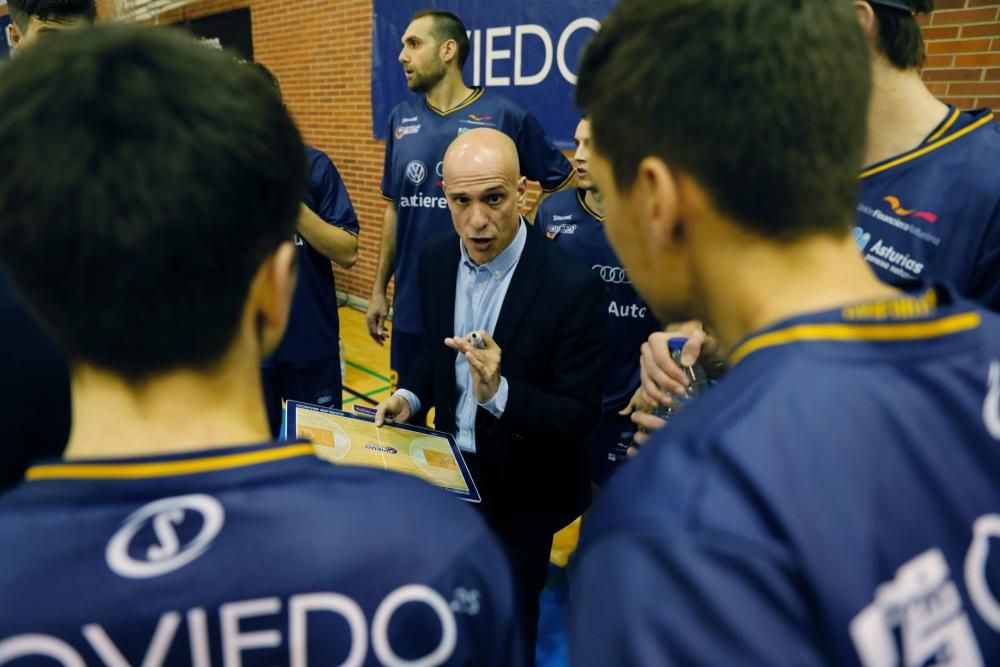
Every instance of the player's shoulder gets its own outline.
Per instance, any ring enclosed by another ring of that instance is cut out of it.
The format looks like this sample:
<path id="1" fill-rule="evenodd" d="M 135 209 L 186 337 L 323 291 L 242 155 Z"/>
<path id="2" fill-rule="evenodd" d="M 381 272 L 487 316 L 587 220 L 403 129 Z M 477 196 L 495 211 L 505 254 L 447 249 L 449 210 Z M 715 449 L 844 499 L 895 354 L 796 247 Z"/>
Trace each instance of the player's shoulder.
<path id="1" fill-rule="evenodd" d="M 539 207 L 539 211 L 545 211 L 554 214 L 566 214 L 573 213 L 579 208 L 578 199 L 578 190 L 570 188 L 553 192 L 548 195 Z"/>
<path id="2" fill-rule="evenodd" d="M 330 170 L 336 172 L 336 166 L 330 157 L 323 151 L 310 145 L 306 145 L 305 148 L 307 160 L 307 164 L 311 174 L 323 170 Z"/>
<path id="3" fill-rule="evenodd" d="M 290 488 L 289 493 L 299 493 L 308 498 L 310 507 L 335 508 L 341 514 L 355 508 L 364 521 L 373 525 L 395 526 L 395 532 L 408 531 L 417 536 L 426 535 L 429 531 L 442 537 L 448 536 L 463 543 L 479 538 L 487 529 L 475 512 L 462 501 L 447 492 L 413 476 L 361 466 L 333 465 L 317 460 L 308 479 L 311 483 L 304 482 L 297 488 Z"/>
<path id="4" fill-rule="evenodd" d="M 421 115 L 426 109 L 422 96 L 410 96 L 405 99 L 397 103 L 390 112 L 388 119 L 391 124 L 402 122 L 406 122 L 406 119 Z"/>

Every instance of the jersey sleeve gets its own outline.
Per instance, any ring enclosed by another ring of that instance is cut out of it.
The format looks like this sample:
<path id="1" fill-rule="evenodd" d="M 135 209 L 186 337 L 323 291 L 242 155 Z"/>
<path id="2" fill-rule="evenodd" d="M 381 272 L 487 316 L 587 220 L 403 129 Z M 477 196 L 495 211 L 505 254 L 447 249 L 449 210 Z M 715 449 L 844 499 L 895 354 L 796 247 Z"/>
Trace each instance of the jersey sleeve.
<path id="1" fill-rule="evenodd" d="M 552 220 L 554 204 L 550 196 L 540 204 L 532 224 L 532 231 L 536 232 L 544 238 L 546 234 L 548 227 Z"/>
<path id="2" fill-rule="evenodd" d="M 315 193 L 314 199 L 317 208 L 314 212 L 321 218 L 327 222 L 356 235 L 360 233 L 358 218 L 340 174 L 333 162 L 328 158 L 320 162 L 317 174 L 312 187 Z"/>
<path id="3" fill-rule="evenodd" d="M 566 185 L 573 177 L 573 167 L 565 156 L 550 140 L 537 120 L 532 114 L 525 112 L 523 121 L 515 139 L 521 164 L 521 171 L 528 179 L 539 182 L 545 192 L 558 190 Z"/>
<path id="4" fill-rule="evenodd" d="M 781 563 L 745 544 L 719 536 L 696 538 L 682 534 L 652 534 L 635 526 L 610 532 L 582 546 L 571 581 L 571 664 L 583 666 L 616 664 L 672 666 L 703 665 L 779 665 L 816 666 L 827 664 L 814 647 L 817 640 L 809 626 L 810 615 Z"/>
<path id="5" fill-rule="evenodd" d="M 393 132 L 394 128 L 395 111 L 389 115 L 388 128 L 384 154 L 383 171 L 380 187 L 380 194 L 383 199 L 388 201 L 395 202 L 398 197 L 398 185 L 395 181 L 392 168 L 392 160 L 394 145 L 394 136 Z"/>

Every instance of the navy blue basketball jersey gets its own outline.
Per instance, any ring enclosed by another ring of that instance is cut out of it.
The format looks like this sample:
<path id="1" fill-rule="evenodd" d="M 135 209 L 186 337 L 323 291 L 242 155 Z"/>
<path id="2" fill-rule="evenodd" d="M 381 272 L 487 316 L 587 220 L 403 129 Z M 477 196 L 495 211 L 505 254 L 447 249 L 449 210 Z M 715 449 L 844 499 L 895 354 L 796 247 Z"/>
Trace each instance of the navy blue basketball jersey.
<path id="1" fill-rule="evenodd" d="M 1000 661 L 1000 318 L 940 288 L 915 296 L 857 304 L 839 310 L 795 317 L 748 337 L 731 355 L 732 368 L 719 384 L 692 402 L 628 462 L 602 494 L 585 524 L 573 578 L 572 648 L 575 665 L 782 665 L 844 667 L 984 667 Z"/>
<path id="2" fill-rule="evenodd" d="M 503 553 L 476 512 L 420 480 L 366 468 L 331 465 L 316 459 L 310 444 L 279 443 L 138 459 L 46 463 L 29 469 L 27 481 L 0 498 L 0 655 L 0 665 L 94 665 L 305 665 L 520 664 L 520 639 L 514 618 L 513 586 Z"/>
<path id="3" fill-rule="evenodd" d="M 962 295 L 996 311 L 1000 311 L 1000 125 L 993 121 L 989 109 L 968 113 L 951 108 L 947 119 L 918 148 L 865 169 L 860 176 L 860 187 L 854 233 L 860 249 L 878 276 L 891 284 L 908 287 L 918 283 L 933 281 L 950 284 Z"/>
<path id="4" fill-rule="evenodd" d="M 481 127 L 496 129 L 510 136 L 517 146 L 522 174 L 530 180 L 539 182 L 546 191 L 557 190 L 573 177 L 573 169 L 569 162 L 547 137 L 538 121 L 530 114 L 509 100 L 486 89 L 476 88 L 465 102 L 446 113 L 431 107 L 424 96 L 415 97 L 396 106 L 390 115 L 381 188 L 382 197 L 396 205 L 397 229 L 394 267 L 395 285 L 393 305 L 393 327 L 405 332 L 420 334 L 424 331 L 417 284 L 417 263 L 423 243 L 434 234 L 454 229 L 441 185 L 443 160 L 446 149 L 456 137 L 466 131 Z"/>
<path id="5" fill-rule="evenodd" d="M 298 278 L 286 332 L 277 350 L 264 364 L 313 361 L 339 356 L 339 320 L 335 281 L 330 260 L 315 249 L 297 232 L 294 237 L 298 253 Z M 328 156 L 320 150 L 307 146 L 308 176 L 305 204 L 324 221 L 356 235 L 360 233 L 358 219 L 337 168 Z"/>
<path id="6" fill-rule="evenodd" d="M 651 333 L 661 327 L 647 305 L 632 286 L 622 265 L 605 235 L 602 216 L 597 215 L 587 204 L 583 190 L 568 190 L 554 193 L 545 199 L 540 206 L 534 222 L 534 227 L 597 274 L 602 281 L 608 303 L 607 307 L 611 344 L 608 350 L 606 383 L 603 401 L 605 411 L 622 409 L 639 385 L 639 349 Z"/>

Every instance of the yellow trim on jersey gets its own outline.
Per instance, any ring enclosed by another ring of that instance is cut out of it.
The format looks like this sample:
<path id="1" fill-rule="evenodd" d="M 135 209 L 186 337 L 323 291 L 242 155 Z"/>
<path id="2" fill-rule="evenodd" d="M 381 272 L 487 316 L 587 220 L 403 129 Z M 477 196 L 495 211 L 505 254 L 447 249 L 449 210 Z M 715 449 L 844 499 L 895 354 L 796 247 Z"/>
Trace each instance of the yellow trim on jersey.
<path id="1" fill-rule="evenodd" d="M 586 212 L 600 222 L 604 223 L 604 216 L 598 214 L 586 203 L 585 194 L 584 190 L 577 190 L 577 197 L 579 202 Z"/>
<path id="2" fill-rule="evenodd" d="M 476 89 L 462 102 L 458 105 L 446 111 L 443 111 L 438 109 L 425 100 L 426 106 L 431 110 L 441 116 L 445 116 L 455 112 L 468 106 L 481 97 L 485 90 L 486 89 L 481 87 Z"/>
<path id="3" fill-rule="evenodd" d="M 187 460 L 134 463 L 93 463 L 37 465 L 29 468 L 26 474 L 26 480 L 57 479 L 138 479 L 200 473 L 247 466 L 304 456 L 315 456 L 314 447 L 310 444 L 297 444 L 260 451 L 221 455 Z"/>
<path id="4" fill-rule="evenodd" d="M 935 141 L 945 134 L 945 133 L 955 122 L 960 117 L 961 111 L 955 107 L 950 115 L 938 130 L 933 133 L 925 142 L 925 144 Z"/>
<path id="5" fill-rule="evenodd" d="M 380 196 L 385 200 L 391 202 L 395 202 L 394 198 L 389 196 L 382 192 L 379 192 Z"/>
<path id="6" fill-rule="evenodd" d="M 795 342 L 842 341 L 900 341 L 939 337 L 977 328 L 981 319 L 979 313 L 973 311 L 925 322 L 905 322 L 874 324 L 846 324 L 842 323 L 808 324 L 799 325 L 757 336 L 740 345 L 729 357 L 729 363 L 734 366 L 751 353 L 766 348 Z"/>
<path id="7" fill-rule="evenodd" d="M 994 120 L 992 115 L 987 115 L 962 129 L 933 143 L 928 143 L 924 147 L 895 159 L 862 172 L 858 176 L 859 180 L 884 171 L 924 155 L 964 136 Z"/>
<path id="8" fill-rule="evenodd" d="M 566 187 L 570 183 L 573 178 L 575 174 L 575 170 L 571 170 L 570 172 L 562 182 L 553 188 L 542 188 L 542 191 L 546 193 L 550 193 L 558 191 Z"/>

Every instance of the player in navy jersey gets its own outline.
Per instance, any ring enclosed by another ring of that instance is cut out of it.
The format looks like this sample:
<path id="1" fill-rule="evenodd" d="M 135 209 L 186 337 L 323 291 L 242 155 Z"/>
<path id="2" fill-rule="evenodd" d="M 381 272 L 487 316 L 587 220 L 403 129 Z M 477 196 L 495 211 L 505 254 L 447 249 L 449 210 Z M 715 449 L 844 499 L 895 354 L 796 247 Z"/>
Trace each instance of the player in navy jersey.
<path id="1" fill-rule="evenodd" d="M 443 154 L 457 135 L 477 127 L 495 128 L 511 137 L 517 146 L 522 174 L 530 180 L 538 181 L 546 193 L 568 186 L 574 171 L 565 156 L 552 144 L 535 118 L 514 103 L 486 89 L 466 87 L 461 71 L 469 52 L 468 36 L 460 20 L 449 12 L 430 10 L 417 13 L 404 33 L 399 60 L 405 70 L 408 88 L 419 96 L 395 106 L 389 117 L 381 193 L 387 203 L 383 224 L 379 262 L 367 314 L 368 333 L 381 345 L 386 337 L 384 324 L 388 311 L 386 292 L 389 280 L 394 274 L 393 333 L 390 350 L 392 371 L 399 373 L 417 353 L 424 329 L 417 286 L 417 263 L 423 243 L 434 234 L 453 229 L 441 183 Z"/>
<path id="2" fill-rule="evenodd" d="M 0 352 L 0 421 L 8 441 L 0 456 L 0 489 L 20 481 L 25 470 L 33 459 L 58 455 L 65 446 L 70 424 L 69 375 L 65 360 L 12 292 L 6 278 L 0 274 L 0 329 L 4 348 Z M 47 38 L 64 30 L 91 26 L 97 15 L 95 0 L 11 0 L 7 3 L 11 20 L 7 27 L 6 37 L 13 53 L 45 43 Z"/>
<path id="3" fill-rule="evenodd" d="M 357 216 L 336 166 L 324 152 L 306 145 L 307 183 L 304 205 L 301 209 L 294 239 L 298 254 L 298 280 L 287 329 L 279 347 L 262 365 L 265 398 L 272 435 L 277 435 L 280 427 L 283 401 L 292 400 L 341 408 L 342 382 L 339 352 L 339 321 L 335 282 L 330 261 L 349 269 L 357 259 L 359 226 Z M 254 67 L 280 92 L 279 80 L 263 65 L 255 62 Z"/>
<path id="4" fill-rule="evenodd" d="M 995 311 L 1000 311 L 1000 159 L 1000 128 L 987 108 L 965 113 L 936 99 L 921 79 L 924 49 L 916 14 L 929 14 L 933 9 L 933 0 L 861 0 L 855 2 L 872 51 L 873 99 L 869 116 L 869 138 L 860 183 L 855 232 L 858 246 L 879 277 L 892 284 L 906 286 L 932 279 L 951 284 L 962 294 Z"/>
<path id="5" fill-rule="evenodd" d="M 0 266 L 71 362 L 74 421 L 64 458 L 32 466 L 27 481 L 0 497 L 0 543 L 9 546 L 0 552 L 0 664 L 290 665 L 522 664 L 523 650 L 513 611 L 513 586 L 502 551 L 475 512 L 438 490 L 410 477 L 320 462 L 307 442 L 271 443 L 258 366 L 280 341 L 292 302 L 297 254 L 293 240 L 307 177 L 303 143 L 280 99 L 261 77 L 226 54 L 204 48 L 178 32 L 113 26 L 70 33 L 13 61 L 0 80 L 0 105 L 20 112 L 0 117 L 0 141 L 10 173 L 0 184 Z"/>
<path id="6" fill-rule="evenodd" d="M 639 385 L 639 348 L 650 334 L 660 326 L 645 302 L 636 292 L 604 232 L 604 209 L 603 200 L 588 170 L 591 147 L 590 121 L 585 118 L 579 122 L 574 135 L 575 151 L 573 159 L 577 178 L 577 189 L 558 192 L 547 198 L 539 208 L 534 228 L 593 270 L 601 278 L 608 302 L 607 309 L 611 344 L 606 361 L 605 385 L 601 422 L 584 443 L 588 456 L 592 482 L 600 486 L 604 484 L 620 463 L 624 462 L 634 429 L 629 416 L 631 409 L 630 400 Z"/>
<path id="7" fill-rule="evenodd" d="M 753 0 L 625 0 L 614 9 L 583 54 L 577 98 L 592 120 L 595 151 L 589 168 L 604 197 L 608 235 L 637 289 L 663 321 L 697 316 L 713 327 L 731 366 L 719 385 L 700 395 L 649 442 L 604 490 L 585 525 L 573 575 L 571 641 L 574 665 L 673 665 L 982 666 L 1000 663 L 1000 418 L 1000 318 L 936 284 L 905 293 L 879 280 L 857 252 L 850 227 L 864 145 L 870 78 L 868 52 L 851 4 L 816 0 L 770 3 Z"/>

